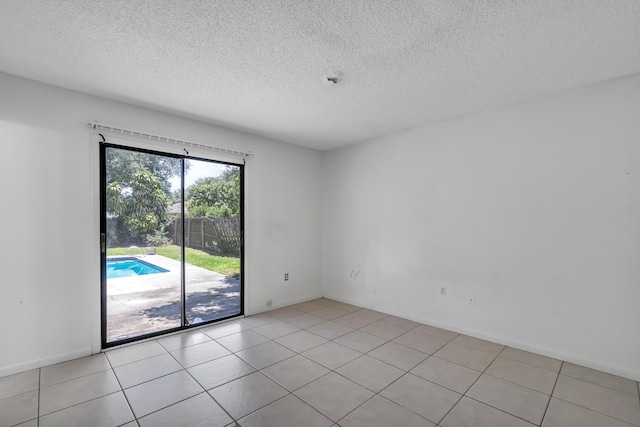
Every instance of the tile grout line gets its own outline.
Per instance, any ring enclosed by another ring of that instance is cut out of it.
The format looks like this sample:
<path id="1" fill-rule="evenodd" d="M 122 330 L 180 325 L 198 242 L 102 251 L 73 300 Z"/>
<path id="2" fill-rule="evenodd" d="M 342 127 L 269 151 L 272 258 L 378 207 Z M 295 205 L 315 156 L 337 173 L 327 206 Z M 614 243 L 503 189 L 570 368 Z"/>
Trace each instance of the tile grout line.
<path id="1" fill-rule="evenodd" d="M 327 418 L 336 425 L 352 413 L 372 399 L 376 396 L 385 397 L 380 395 L 380 392 L 406 375 L 409 372 L 381 360 L 374 358 L 374 359 L 393 367 L 404 371 L 404 374 L 386 386 L 379 392 L 375 392 L 345 376 L 338 372 L 336 370 L 364 356 L 368 356 L 368 353 L 376 349 L 393 341 L 393 339 L 386 341 L 382 344 L 364 353 L 343 344 L 335 342 L 334 340 L 341 337 L 349 334 L 355 331 L 358 331 L 363 328 L 369 325 L 368 324 L 360 328 L 352 328 L 353 330 L 344 334 L 327 341 L 328 342 L 333 342 L 336 344 L 341 345 L 354 351 L 355 351 L 361 354 L 353 359 L 339 366 L 334 369 L 330 369 L 324 365 L 318 364 L 326 368 L 330 371 L 319 377 L 300 387 L 295 390 L 298 390 L 317 380 L 326 376 L 332 373 L 336 374 L 345 379 L 352 382 L 357 385 L 373 393 L 374 393 L 371 397 L 367 399 L 359 405 L 358 405 L 342 417 L 336 421 L 334 421 L 324 414 L 295 395 L 294 392 L 291 392 L 294 396 Z M 299 355 L 314 363 L 318 363 L 303 355 L 302 352 Z M 304 350 L 306 351 L 320 346 L 327 343 L 324 343 L 317 346 Z M 411 330 L 415 329 L 418 326 L 416 326 L 400 335 L 403 335 Z M 336 322 L 341 325 L 351 328 L 351 327 L 347 325 L 343 325 L 342 323 Z M 390 400 L 392 402 L 400 407 L 404 407 Z M 346 316 L 350 314 L 357 313 L 357 311 L 344 315 Z M 327 320 L 326 322 L 330 321 L 334 322 L 336 318 L 335 319 Z M 427 419 L 420 415 L 416 414 L 417 415 L 424 419 Z M 409 410 L 410 409 L 405 408 L 406 409 L 415 414 L 414 412 Z M 378 337 L 379 338 L 387 340 L 386 338 Z M 377 337 L 377 335 L 371 334 L 372 335 Z M 377 322 L 375 321 L 369 324 Z M 302 330 L 307 330 L 306 328 Z M 307 332 L 314 333 L 309 331 Z"/>
<path id="2" fill-rule="evenodd" d="M 483 370 L 478 378 L 467 390 L 468 391 L 463 394 L 462 393 L 460 398 L 445 415 L 440 422 L 442 422 L 451 411 L 459 402 L 465 396 L 473 400 L 486 405 L 506 414 L 522 420 L 533 425 L 536 425 L 529 421 L 510 413 L 494 407 L 471 397 L 466 394 L 473 386 L 479 379 L 483 374 L 486 374 L 493 377 L 494 376 L 486 373 L 487 370 L 496 359 L 506 350 L 507 346 L 504 346 L 502 350 L 498 353 L 497 354 L 489 353 L 483 350 L 482 350 L 459 343 L 457 343 L 467 348 L 478 351 L 481 351 L 485 353 L 490 354 L 494 356 L 492 360 L 487 367 Z M 354 359 L 353 359 L 339 366 L 334 369 L 330 369 L 328 373 L 319 377 L 300 387 L 298 389 L 302 388 L 311 383 L 327 375 L 332 372 L 350 381 L 354 381 L 337 372 L 336 371 L 336 370 L 345 365 L 365 355 L 368 355 L 368 353 L 382 346 L 394 341 L 395 338 L 389 340 L 388 338 L 380 337 L 374 334 L 370 334 L 377 337 L 383 339 L 387 340 L 382 344 L 376 347 L 375 347 L 367 352 L 363 353 L 356 349 L 354 349 L 348 346 L 345 346 L 345 347 L 360 353 L 361 354 Z M 365 387 L 360 384 L 356 382 L 353 383 L 357 384 L 372 392 L 375 394 L 368 399 L 366 401 L 359 405 L 338 421 L 338 422 L 343 419 L 366 403 L 367 402 L 377 395 L 381 397 L 386 399 L 384 396 L 380 395 L 381 392 L 392 384 L 404 377 L 408 374 L 410 374 L 411 369 L 405 372 L 403 368 L 404 374 L 402 375 L 384 388 L 379 392 L 374 392 L 366 387 Z M 456 337 L 461 335 L 458 334 L 432 353 L 426 358 L 421 362 L 417 364 L 422 363 L 432 357 L 437 357 L 435 358 L 441 359 L 437 356 L 435 356 L 435 353 L 441 349 L 441 348 L 454 341 Z M 335 341 L 334 340 L 355 331 L 358 331 L 369 325 L 366 325 L 360 328 L 351 328 L 354 330 L 328 341 L 335 342 Z M 497 377 L 494 377 L 501 379 L 505 381 L 528 389 L 534 391 L 542 393 L 537 390 L 535 390 L 528 387 L 526 387 L 508 380 L 505 380 L 501 378 Z M 528 363 L 509 358 L 506 358 L 510 360 L 514 360 L 517 362 L 522 363 L 529 366 L 535 367 L 537 367 Z M 306 357 L 306 356 L 301 353 L 298 353 L 294 351 L 297 355 L 304 357 L 312 362 L 316 363 L 318 363 Z M 419 327 L 419 325 L 405 331 L 402 335 L 398 335 L 401 336 Z M 424 379 L 425 381 L 430 382 L 439 386 L 442 387 L 447 388 L 441 385 L 428 380 L 421 377 L 418 377 Z M 326 320 L 325 321 L 320 323 L 332 322 L 335 322 L 336 318 L 332 319 Z M 320 345 L 316 346 L 303 350 L 306 351 L 319 346 L 323 344 L 318 344 Z M 442 359 L 452 363 L 464 367 L 464 365 L 460 365 L 454 362 L 449 361 L 445 359 Z M 301 330 L 307 330 L 307 328 L 301 328 L 297 331 L 291 333 L 299 332 Z M 556 383 L 557 383 L 560 373 L 559 375 L 559 371 L 556 375 Z M 549 403 L 548 401 L 547 404 L 547 409 L 546 407 L 545 409 L 545 413 L 542 420 L 544 420 L 544 416 L 546 413 Z M 386 362 L 382 360 L 380 360 L 380 362 L 396 367 L 393 365 L 391 365 Z M 431 420 L 427 419 L 422 416 L 418 414 L 416 414 L 422 418 L 427 420 L 431 422 Z M 293 394 L 295 397 L 299 399 L 294 393 L 295 392 L 289 392 L 289 394 Z M 289 359 L 288 357 L 287 359 L 274 363 L 276 364 Z M 319 412 L 317 409 L 310 405 L 315 411 Z M 268 339 L 274 342 L 275 342 L 274 339 L 273 339 L 266 337 Z M 404 409 L 406 409 L 415 414 L 415 412 L 414 412 L 407 408 Z M 404 347 L 408 346 L 401 345 L 403 344 L 395 343 Z M 343 345 L 344 347 L 344 345 L 345 344 L 337 343 L 336 341 L 336 344 Z M 435 336 L 428 334 L 424 334 L 433 337 Z M 549 397 L 549 402 L 550 400 L 552 396 L 550 394 Z M 396 402 L 390 401 L 397 405 L 398 405 Z M 454 390 L 451 390 L 459 394 L 461 393 L 459 393 Z M 260 409 L 264 408 L 264 406 L 262 408 L 256 409 L 256 411 Z M 325 415 L 320 412 L 322 415 L 326 417 L 326 415 Z M 284 320 L 282 321 L 287 323 L 289 323 Z M 341 323 L 337 322 L 336 323 L 343 325 Z M 404 406 L 400 405 L 399 406 L 404 408 Z M 291 334 L 287 334 L 283 336 L 290 335 Z M 349 314 L 353 313 L 349 313 L 345 315 L 345 316 Z M 309 327 L 313 327 L 315 325 L 313 325 Z M 306 331 L 312 333 L 314 333 L 310 331 Z M 261 372 L 261 369 L 257 371 Z M 551 371 L 547 370 L 547 371 L 552 372 L 554 371 Z M 295 325 L 293 325 L 297 327 L 299 326 Z M 374 359 L 379 360 L 379 359 L 374 358 Z M 555 388 L 555 383 L 554 385 L 554 390 Z M 440 337 L 436 337 L 434 338 L 438 338 Z M 368 357 L 372 357 L 374 356 L 370 356 Z M 539 369 L 543 369 L 545 368 L 541 368 Z M 325 337 L 320 336 L 323 338 Z M 564 363 L 563 361 L 560 362 Z M 268 365 L 270 366 L 274 365 L 272 364 L 273 365 Z M 361 331 L 364 332 L 366 331 Z M 318 334 L 313 334 L 316 335 Z M 294 357 L 296 356 L 291 356 Z M 402 368 L 397 368 L 400 369 Z M 416 374 L 411 374 L 414 375 Z M 435 424 L 438 425 L 440 424 Z"/>
<path id="3" fill-rule="evenodd" d="M 133 417 L 133 421 L 134 421 L 139 425 L 136 415 L 123 388 L 119 378 L 116 374 L 112 364 L 111 361 L 106 354 L 104 356 L 108 363 L 110 368 L 109 368 L 116 379 L 117 382 L 120 388 L 120 392 L 121 392 Z M 154 339 L 153 341 L 158 341 Z"/>
<path id="4" fill-rule="evenodd" d="M 416 413 L 408 408 L 405 407 L 392 400 L 388 399 L 380 394 L 383 391 L 404 377 L 408 374 L 415 375 L 410 372 L 411 369 L 407 371 L 401 368 L 396 367 L 384 361 L 378 359 L 372 356 L 369 356 L 381 362 L 394 367 L 403 371 L 405 373 L 399 377 L 395 380 L 390 383 L 378 392 L 369 389 L 337 372 L 336 370 L 357 359 L 382 346 L 395 341 L 393 341 L 396 337 L 376 347 L 375 347 L 367 352 L 363 353 L 358 350 L 352 348 L 343 344 L 333 341 L 336 339 L 349 334 L 355 331 L 358 331 L 363 328 L 353 328 L 353 331 L 347 333 L 335 338 L 330 341 L 343 346 L 357 352 L 361 354 L 355 358 L 339 366 L 334 369 L 330 370 L 330 372 L 318 378 L 318 379 L 323 377 L 327 375 L 332 372 L 348 380 L 353 382 L 358 385 L 374 393 L 375 394 L 352 410 L 348 412 L 345 416 L 341 418 L 338 422 L 342 420 L 362 406 L 367 402 L 372 399 L 376 396 L 379 396 L 384 399 L 388 400 L 393 403 L 426 420 L 432 423 L 432 421 L 419 414 Z M 429 355 L 423 360 L 416 365 L 416 366 L 433 356 L 434 353 L 438 351 L 443 347 L 456 338 L 454 337 L 448 341 Z M 417 325 L 398 336 L 401 336 L 419 327 L 421 325 Z M 427 380 L 422 378 L 422 379 L 429 382 L 437 385 L 441 387 L 446 388 L 436 383 Z M 396 343 L 396 344 L 418 351 L 420 351 L 407 346 L 403 346 L 402 344 Z M 317 379 L 307 383 L 309 384 L 317 380 Z M 318 363 L 310 359 L 308 359 L 315 363 Z M 461 395 L 461 397 L 458 401 L 464 396 L 465 395 Z M 301 354 L 300 354 L 302 357 L 307 357 Z M 380 337 L 379 338 L 385 339 L 387 338 Z M 335 321 L 335 319 L 331 319 L 333 320 L 328 321 Z M 434 337 L 428 334 L 424 334 L 430 336 Z M 370 334 L 376 336 L 378 335 L 372 334 Z M 439 336 L 434 338 L 440 338 Z M 362 327 L 369 326 L 366 325 Z M 415 377 L 421 378 L 417 376 Z M 433 424 L 436 425 L 436 423 Z"/>
<path id="5" fill-rule="evenodd" d="M 541 426 L 544 421 L 547 415 L 548 410 L 556 387 L 559 380 L 562 369 L 564 365 L 564 361 L 561 361 L 560 367 L 557 374 L 556 379 L 556 380 L 550 394 L 549 399 L 545 408 L 541 422 Z"/>
<path id="6" fill-rule="evenodd" d="M 378 319 L 359 328 L 352 328 L 352 331 L 329 340 L 326 342 L 334 342 L 340 345 L 345 345 L 334 341 L 337 339 L 355 331 L 360 331 L 385 340 L 383 343 L 365 352 L 346 346 L 344 346 L 360 354 L 357 357 L 333 369 L 331 369 L 325 374 L 296 389 L 297 390 L 304 387 L 325 376 L 332 372 L 374 393 L 371 397 L 344 416 L 339 420 L 342 420 L 377 395 L 386 399 L 385 397 L 380 394 L 382 392 L 390 386 L 409 374 L 416 375 L 411 373 L 411 370 L 420 364 L 423 363 L 433 357 L 444 360 L 450 363 L 460 366 L 464 366 L 459 364 L 437 356 L 435 354 L 448 344 L 452 342 L 461 335 L 457 334 L 452 338 L 429 355 L 423 360 L 410 369 L 406 370 L 369 355 L 369 353 L 383 346 L 392 342 L 399 337 L 404 335 L 420 327 L 420 324 L 419 324 L 408 329 L 398 336 L 390 339 L 373 334 L 372 333 L 362 330 L 372 324 L 380 322 L 389 317 L 390 315 L 383 318 Z M 350 379 L 339 373 L 336 370 L 351 362 L 360 358 L 365 355 L 366 355 L 386 364 L 402 370 L 403 374 L 398 378 L 383 388 L 380 392 L 376 392 L 365 387 L 355 381 Z M 492 364 L 504 353 L 508 346 L 504 346 L 502 350 L 497 354 L 493 355 L 493 354 L 477 348 L 466 345 L 462 343 L 458 343 L 466 348 L 491 354 L 494 356 L 490 363 L 487 366 L 480 374 L 480 375 L 467 389 L 449 410 L 440 421 L 441 423 L 459 403 L 463 397 L 467 397 L 482 404 L 486 405 L 506 414 L 522 420 L 528 423 L 530 422 L 510 413 L 480 401 L 469 396 L 467 394 L 479 380 L 484 375 L 498 378 L 502 380 L 528 389 L 534 391 L 538 391 L 522 385 L 487 373 L 487 371 Z M 268 341 L 264 342 L 272 342 L 290 350 L 294 353 L 292 356 L 283 359 L 255 371 L 255 372 L 259 372 L 279 386 L 282 387 L 277 381 L 273 380 L 262 371 L 265 369 L 276 364 L 283 362 L 299 355 L 312 362 L 317 363 L 301 353 L 291 349 L 275 341 L 275 340 L 301 331 L 305 331 L 321 337 L 326 340 L 327 338 L 310 331 L 306 328 L 302 328 L 299 326 L 282 319 L 273 318 L 270 320 L 280 321 L 298 328 L 297 330 L 273 339 L 265 336 Z M 158 338 L 155 338 L 150 341 L 155 342 L 176 361 L 187 374 L 192 379 L 203 389 L 203 392 L 197 394 L 178 401 L 145 415 L 149 415 L 177 404 L 191 398 L 199 395 L 202 393 L 207 393 L 223 410 L 233 420 L 235 425 L 237 425 L 236 421 L 227 411 L 223 406 L 219 404 L 195 378 L 188 370 L 188 369 L 179 362 L 171 352 L 170 352 L 160 343 Z M 553 395 L 559 381 L 562 369 L 564 367 L 565 361 L 560 360 L 560 369 L 556 374 L 556 378 L 550 395 L 541 420 L 541 423 L 543 423 L 547 415 L 551 400 L 554 396 Z M 120 389 L 124 396 L 128 406 L 132 413 L 136 423 L 138 419 L 133 412 L 131 405 L 125 393 L 119 378 L 115 373 L 115 369 L 107 355 L 105 354 L 109 367 L 104 371 L 109 370 L 115 376 Z M 329 418 L 314 407 L 308 404 L 293 393 L 296 391 L 290 391 L 286 389 L 287 394 L 253 411 L 242 416 L 245 417 L 270 405 L 292 394 L 296 398 L 322 415 L 326 418 Z M 40 412 L 42 385 L 42 368 L 38 368 L 38 399 L 36 424 L 40 426 Z M 323 323 L 334 322 L 343 326 L 350 327 L 335 321 L 336 319 L 358 313 L 360 311 L 365 309 L 361 307 L 359 310 L 347 312 L 343 315 L 330 319 L 322 318 L 322 322 L 309 326 L 309 328 Z M 616 391 L 620 393 L 633 396 L 633 394 L 623 392 L 617 389 L 608 387 L 604 385 L 570 375 L 566 375 L 568 377 L 594 385 L 599 386 L 612 391 Z M 83 402 L 52 412 L 53 413 L 57 412 L 88 402 L 119 392 L 115 391 L 115 392 L 106 394 L 89 400 L 85 402 Z M 214 338 L 201 331 L 199 331 L 210 339 L 229 351 L 231 355 L 238 357 L 236 353 L 228 349 L 221 344 Z M 163 353 L 143 358 L 132 362 L 126 363 L 119 366 L 126 366 L 141 361 L 148 360 L 148 359 L 162 355 Z M 554 372 L 547 369 L 543 368 L 505 356 L 506 359 L 513 360 L 528 366 L 537 367 L 552 372 Z M 426 381 L 447 389 L 448 388 L 422 377 L 416 376 Z M 640 383 L 636 381 L 636 388 L 638 391 L 638 398 L 640 404 Z M 244 325 L 248 330 L 255 331 L 255 329 L 268 324 L 251 327 Z M 204 343 L 198 343 L 189 345 L 176 350 L 186 349 L 195 345 L 202 344 Z M 322 343 L 303 350 L 307 351 L 325 344 L 326 343 Z M 611 415 L 604 414 L 596 410 L 595 412 L 614 419 L 619 419 Z M 193 366 L 196 366 L 216 360 L 221 358 L 220 357 L 206 361 Z M 146 381 L 144 383 L 175 373 L 174 372 Z M 303 316 L 305 314 L 313 315 L 313 313 L 299 310 Z M 415 350 L 421 351 L 399 343 L 395 343 L 401 346 Z M 85 377 L 96 373 L 91 373 L 77 377 L 79 378 Z M 230 382 L 249 375 L 247 374 L 230 381 Z M 398 404 L 392 400 L 389 400 L 399 406 L 404 408 L 404 406 Z M 572 402 L 567 402 L 580 407 L 582 406 Z M 173 335 L 179 335 L 185 332 L 181 331 Z M 440 338 L 430 334 L 424 334 L 429 336 L 438 338 Z M 428 419 L 416 413 L 416 415 L 424 419 Z M 232 335 L 243 331 L 239 331 L 225 336 Z M 258 346 L 258 345 L 248 347 L 244 350 Z M 338 421 L 334 422 L 332 419 L 331 422 L 337 425 Z M 390 325 L 400 328 L 401 327 L 391 324 Z M 415 414 L 415 412 L 405 408 L 406 409 Z M 334 308 L 329 306 L 324 308 Z M 232 322 L 237 319 L 231 319 Z M 69 381 L 76 379 L 77 378 L 73 378 Z M 322 364 L 318 364 L 325 368 Z M 255 365 L 251 367 L 255 369 Z M 339 310 L 339 307 L 334 309 Z M 109 353 L 103 351 L 102 353 Z M 453 390 L 453 392 L 460 393 Z M 209 328 L 211 325 L 207 325 Z M 261 335 L 260 332 L 256 332 Z M 244 361 L 241 357 L 240 359 Z M 563 399 L 558 399 L 563 401 Z M 586 408 L 592 410 L 594 409 Z"/>
<path id="7" fill-rule="evenodd" d="M 42 368 L 38 368 L 38 397 L 36 425 L 39 426 L 40 422 L 40 406 L 41 392 Z"/>
<path id="8" fill-rule="evenodd" d="M 192 396 L 187 397 L 178 401 L 172 403 L 164 407 L 160 408 L 145 415 L 141 417 L 137 417 L 130 403 L 124 390 L 121 385 L 116 374 L 116 378 L 121 388 L 123 394 L 127 402 L 134 417 L 134 419 L 139 425 L 138 420 L 147 416 L 165 409 L 204 393 L 211 397 L 218 406 L 234 421 L 236 420 L 228 413 L 224 407 L 218 403 L 199 382 L 195 379 L 184 365 L 178 361 L 174 355 L 163 346 L 157 339 L 152 340 L 156 342 L 166 351 L 164 352 L 174 359 L 178 365 L 180 365 L 182 369 L 178 371 L 163 375 L 135 385 L 128 388 L 138 387 L 139 385 L 148 383 L 157 379 L 166 377 L 175 373 L 183 371 L 194 381 L 203 389 L 203 391 Z M 130 363 L 135 363 L 141 361 L 149 359 L 152 357 L 163 355 L 164 354 L 159 354 L 161 355 L 156 355 L 146 358 L 141 359 L 135 362 Z M 175 351 L 194 346 L 192 345 L 173 350 Z M 213 338 L 209 337 L 213 341 L 217 342 Z M 129 364 L 127 364 L 120 366 L 125 366 Z M 211 360 L 217 360 L 216 358 Z M 210 361 L 206 361 L 205 364 Z M 201 342 L 197 344 L 202 344 Z M 199 364 L 194 366 L 201 365 Z M 115 376 L 115 370 L 114 373 Z"/>
<path id="9" fill-rule="evenodd" d="M 587 380 L 588 379 L 580 378 L 575 376 L 559 372 L 563 375 L 570 378 L 591 384 L 597 386 L 616 392 L 618 392 L 629 396 L 638 397 L 640 398 L 640 396 L 636 396 L 635 394 L 631 394 L 602 384 Z M 609 375 L 615 376 L 616 375 L 605 373 L 607 372 L 599 371 Z M 563 366 L 565 362 L 563 360 L 562 362 L 562 366 Z M 627 378 L 621 377 L 619 377 L 625 379 Z"/>
<path id="10" fill-rule="evenodd" d="M 573 402 L 560 398 L 553 396 L 552 397 L 563 402 L 585 409 L 589 411 L 594 412 L 607 418 L 609 418 L 628 424 L 630 424 L 634 426 L 638 426 L 640 427 L 640 424 L 636 424 L 617 417 L 617 416 L 606 414 L 589 407 L 584 406 L 580 404 Z"/>
<path id="11" fill-rule="evenodd" d="M 495 354 L 493 359 L 489 363 L 476 379 L 467 389 L 464 393 L 461 393 L 461 397 L 458 400 L 449 410 L 437 424 L 439 425 L 451 412 L 457 406 L 461 400 L 465 397 L 472 398 L 469 396 L 467 396 L 467 394 L 475 384 L 482 376 L 491 365 L 497 358 L 499 354 Z M 454 338 L 448 342 L 452 342 Z M 505 350 L 503 349 L 500 353 Z M 433 356 L 433 355 L 431 356 L 436 357 L 438 356 Z M 463 365 L 458 365 L 461 366 Z"/>
<path id="12" fill-rule="evenodd" d="M 539 426 L 539 424 L 536 424 L 517 415 L 515 415 L 504 410 L 496 407 L 484 402 L 470 396 L 464 396 L 467 397 L 467 398 L 479 403 L 487 406 L 505 414 L 523 421 L 534 426 Z"/>
<path id="13" fill-rule="evenodd" d="M 177 360 L 175 356 L 169 352 L 167 353 L 182 367 L 184 372 L 197 384 L 202 388 L 204 393 L 208 395 L 230 418 L 235 423 L 235 419 L 201 384 L 197 380 L 188 370 L 189 368 L 185 367 L 179 360 Z M 201 392 L 197 394 L 186 398 L 165 407 L 159 409 L 155 412 L 165 409 L 176 404 L 191 398 L 202 394 Z M 216 343 L 224 348 L 228 351 L 230 351 L 223 346 L 214 339 L 210 337 L 212 341 L 216 342 Z M 226 356 L 225 355 L 212 360 L 216 360 Z M 202 364 L 198 364 L 190 367 L 198 366 Z M 202 362 L 204 363 L 211 362 L 210 361 Z M 230 354 L 236 354 L 231 352 Z M 151 414 L 147 414 L 146 416 Z"/>
<path id="14" fill-rule="evenodd" d="M 561 362 L 560 369 L 559 367 L 558 373 L 562 366 L 563 361 L 546 356 L 540 355 L 523 350 L 516 349 L 516 348 L 505 345 L 503 349 L 498 356 L 502 357 L 506 359 L 524 364 L 532 367 L 541 369 L 545 370 L 549 372 L 556 373 L 556 371 L 546 368 L 539 366 L 534 365 L 530 363 L 507 356 L 502 354 L 509 348 L 513 348 L 511 349 L 517 350 L 539 356 L 549 359 L 554 360 Z"/>
<path id="15" fill-rule="evenodd" d="M 250 415 L 280 400 L 281 400 L 290 395 L 299 400 L 304 404 L 308 406 L 330 421 L 333 422 L 333 421 L 314 407 L 305 402 L 296 395 L 295 395 L 293 391 L 289 391 L 276 381 L 263 372 L 263 369 L 265 369 L 290 359 L 299 355 L 314 363 L 318 363 L 311 360 L 302 355 L 301 353 L 293 350 L 283 345 L 276 342 L 275 339 L 281 338 L 281 337 L 293 334 L 302 330 L 307 330 L 304 328 L 299 328 L 298 330 L 274 339 L 266 336 L 265 337 L 269 341 L 246 348 L 252 348 L 265 343 L 270 342 L 274 343 L 286 348 L 294 353 L 294 355 L 281 360 L 272 364 L 263 367 L 259 369 L 255 366 L 252 365 L 243 359 L 236 355 L 237 352 L 230 352 L 234 355 L 242 360 L 247 363 L 255 369 L 257 370 L 252 373 L 259 373 L 280 387 L 287 391 L 287 394 L 267 404 L 255 409 L 255 410 L 243 415 L 243 416 L 238 419 L 236 419 L 229 414 L 224 407 L 211 396 L 214 400 L 231 418 L 234 422 L 235 425 L 238 425 L 237 422 L 240 419 Z M 317 380 L 335 371 L 329 370 L 330 371 L 323 375 L 296 389 L 296 391 L 304 387 L 312 382 Z M 228 383 L 247 376 L 248 374 L 243 376 L 227 382 Z M 319 344 L 303 351 L 306 351 L 319 346 L 323 344 Z M 262 325 L 251 328 L 252 330 L 259 327 L 267 325 Z M 293 325 L 283 320 L 279 320 L 290 325 Z M 263 336 L 265 336 L 259 333 L 261 332 L 253 331 Z M 247 349 L 245 349 L 238 351 L 243 351 Z M 318 364 L 322 367 L 323 365 Z"/>

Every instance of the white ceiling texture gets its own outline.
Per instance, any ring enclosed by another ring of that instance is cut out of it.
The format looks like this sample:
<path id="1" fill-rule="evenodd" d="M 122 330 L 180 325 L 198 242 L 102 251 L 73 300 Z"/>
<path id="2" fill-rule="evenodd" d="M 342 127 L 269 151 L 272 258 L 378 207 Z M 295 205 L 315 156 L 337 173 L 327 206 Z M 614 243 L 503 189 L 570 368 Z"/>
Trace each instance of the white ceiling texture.
<path id="1" fill-rule="evenodd" d="M 0 70 L 51 84 L 234 128 L 304 146 L 325 150 L 455 116 L 640 72 L 640 0 L 625 0 L 198 0 L 0 0 Z M 337 84 L 326 79 L 337 78 Z"/>

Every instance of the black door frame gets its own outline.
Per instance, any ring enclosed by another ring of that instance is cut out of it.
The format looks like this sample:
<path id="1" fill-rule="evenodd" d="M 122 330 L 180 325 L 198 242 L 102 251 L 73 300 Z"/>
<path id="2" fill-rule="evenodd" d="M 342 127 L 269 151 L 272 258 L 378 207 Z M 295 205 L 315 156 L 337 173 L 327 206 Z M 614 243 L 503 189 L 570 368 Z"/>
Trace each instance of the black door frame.
<path id="1" fill-rule="evenodd" d="M 244 164 L 236 163 L 193 156 L 172 153 L 111 143 L 102 140 L 100 147 L 100 249 L 101 325 L 101 348 L 104 349 L 171 333 L 203 326 L 244 315 L 244 235 Z M 181 203 L 183 224 L 182 229 L 181 261 L 181 326 L 115 341 L 107 342 L 107 292 L 106 263 L 107 259 L 106 234 L 107 230 L 106 213 L 106 148 L 114 148 L 149 154 L 181 159 Z M 186 321 L 185 257 L 184 196 L 184 160 L 196 160 L 238 167 L 240 171 L 240 310 L 238 314 L 190 325 Z"/>

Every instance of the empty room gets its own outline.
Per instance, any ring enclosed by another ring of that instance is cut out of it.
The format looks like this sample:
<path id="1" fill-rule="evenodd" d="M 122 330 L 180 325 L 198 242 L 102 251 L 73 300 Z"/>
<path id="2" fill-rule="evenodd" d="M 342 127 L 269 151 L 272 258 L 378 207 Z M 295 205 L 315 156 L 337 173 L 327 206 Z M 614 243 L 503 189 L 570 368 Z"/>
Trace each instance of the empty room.
<path id="1" fill-rule="evenodd" d="M 0 125 L 2 202 L 0 212 L 0 427 L 106 426 L 333 427 L 640 427 L 640 2 L 633 0 L 432 0 L 276 1 L 6 0 L 0 1 Z"/>

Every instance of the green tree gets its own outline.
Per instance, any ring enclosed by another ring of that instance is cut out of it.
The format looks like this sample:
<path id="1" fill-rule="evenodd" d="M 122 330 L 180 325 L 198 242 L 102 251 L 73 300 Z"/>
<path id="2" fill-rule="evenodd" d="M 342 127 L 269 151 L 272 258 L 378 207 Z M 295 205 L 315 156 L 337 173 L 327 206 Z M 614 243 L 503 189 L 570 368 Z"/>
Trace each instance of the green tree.
<path id="1" fill-rule="evenodd" d="M 209 217 L 235 217 L 239 215 L 240 211 L 240 193 L 239 168 L 229 167 L 218 177 L 209 177 L 200 179 L 186 189 L 185 198 L 187 203 L 189 216 L 194 217 L 204 216 Z"/>
<path id="2" fill-rule="evenodd" d="M 180 159 L 113 148 L 106 148 L 106 176 L 107 180 L 106 193 L 108 218 L 115 223 L 116 234 L 115 239 L 121 244 L 143 244 L 146 237 L 163 230 L 170 218 L 168 210 L 171 201 L 170 182 L 171 178 L 179 175 L 181 170 Z"/>

